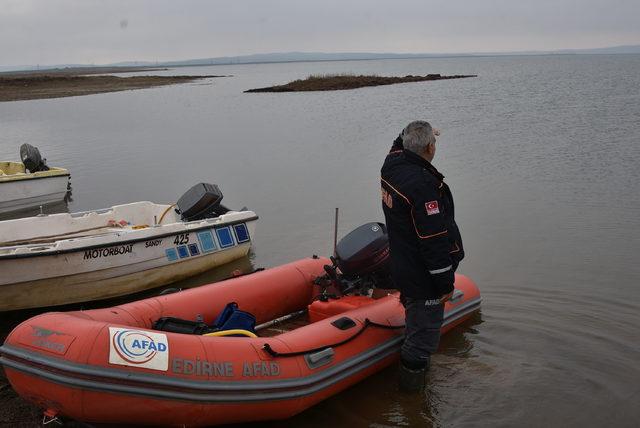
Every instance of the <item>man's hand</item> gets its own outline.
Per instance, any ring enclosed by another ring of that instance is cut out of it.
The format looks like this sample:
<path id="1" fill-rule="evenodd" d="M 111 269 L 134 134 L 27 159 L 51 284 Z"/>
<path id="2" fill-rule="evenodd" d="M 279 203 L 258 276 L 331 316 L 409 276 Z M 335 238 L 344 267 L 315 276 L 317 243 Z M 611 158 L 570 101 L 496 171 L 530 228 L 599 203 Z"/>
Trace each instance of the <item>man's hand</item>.
<path id="1" fill-rule="evenodd" d="M 453 293 L 453 291 L 449 293 L 444 295 L 440 298 L 440 303 L 444 304 L 447 301 L 452 297 Z"/>

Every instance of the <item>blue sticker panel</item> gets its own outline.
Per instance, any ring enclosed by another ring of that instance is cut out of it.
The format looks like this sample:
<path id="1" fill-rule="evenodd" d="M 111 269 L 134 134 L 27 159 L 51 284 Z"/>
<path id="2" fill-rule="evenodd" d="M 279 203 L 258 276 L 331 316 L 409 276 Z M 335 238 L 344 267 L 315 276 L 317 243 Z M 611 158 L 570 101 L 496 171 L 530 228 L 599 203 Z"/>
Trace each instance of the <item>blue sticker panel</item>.
<path id="1" fill-rule="evenodd" d="M 206 230 L 208 231 L 203 231 L 198 233 L 198 238 L 203 252 L 205 253 L 213 251 L 217 249 L 216 243 L 210 230 Z"/>
<path id="2" fill-rule="evenodd" d="M 230 247 L 234 245 L 234 243 L 230 228 L 228 227 L 229 226 L 217 229 L 216 228 L 216 232 L 218 239 L 221 248 L 225 248 Z"/>
<path id="3" fill-rule="evenodd" d="M 175 248 L 168 248 L 170 249 L 166 249 L 165 252 L 166 256 L 169 261 L 176 261 L 178 258 L 177 252 L 176 252 Z"/>
<path id="4" fill-rule="evenodd" d="M 182 245 L 177 247 L 177 251 L 180 258 L 185 258 L 189 257 L 189 253 L 186 246 L 184 245 Z"/>
<path id="5" fill-rule="evenodd" d="M 196 256 L 200 254 L 200 252 L 196 243 L 191 243 L 193 244 L 188 244 L 188 248 L 191 255 L 192 256 Z"/>
<path id="6" fill-rule="evenodd" d="M 237 242 L 239 243 L 243 243 L 249 241 L 250 239 L 248 231 L 246 224 L 242 223 L 243 224 L 238 224 L 233 226 Z"/>

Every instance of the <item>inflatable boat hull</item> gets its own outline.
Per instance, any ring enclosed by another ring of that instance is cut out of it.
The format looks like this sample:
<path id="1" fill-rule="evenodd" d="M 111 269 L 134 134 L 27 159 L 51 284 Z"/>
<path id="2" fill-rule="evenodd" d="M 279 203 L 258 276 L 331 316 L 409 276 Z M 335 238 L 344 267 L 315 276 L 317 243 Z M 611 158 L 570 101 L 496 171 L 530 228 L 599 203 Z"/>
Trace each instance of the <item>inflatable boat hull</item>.
<path id="1" fill-rule="evenodd" d="M 323 267 L 329 260 L 313 258 L 166 296 L 156 297 L 106 309 L 40 315 L 24 322 L 11 333 L 0 350 L 0 360 L 13 387 L 24 398 L 39 405 L 51 415 L 59 415 L 87 422 L 106 423 L 197 426 L 288 418 L 364 379 L 395 361 L 403 338 L 404 311 L 396 293 L 375 300 L 361 296 L 347 296 L 325 302 L 313 300 L 319 290 L 313 284 L 315 278 L 324 273 Z M 208 337 L 151 330 L 153 321 L 166 316 L 190 319 L 201 317 L 209 324 L 230 301 L 236 301 L 240 308 L 255 315 L 259 324 L 307 308 L 310 321 L 306 325 L 269 337 Z M 480 297 L 477 286 L 460 274 L 456 279 L 456 300 L 446 305 L 443 333 L 467 319 L 480 307 Z"/>

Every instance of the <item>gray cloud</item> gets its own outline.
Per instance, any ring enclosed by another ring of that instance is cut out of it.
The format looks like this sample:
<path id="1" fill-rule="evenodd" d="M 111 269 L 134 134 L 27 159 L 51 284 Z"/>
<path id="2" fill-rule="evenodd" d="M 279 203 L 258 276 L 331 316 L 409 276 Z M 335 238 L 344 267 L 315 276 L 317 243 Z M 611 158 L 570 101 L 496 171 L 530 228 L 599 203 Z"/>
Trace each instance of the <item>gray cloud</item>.
<path id="1" fill-rule="evenodd" d="M 422 0 L 375 1 L 369 0 L 307 2 L 291 0 L 204 1 L 200 0 L 165 1 L 33 0 L 0 0 L 0 65 L 72 63 L 104 63 L 128 60 L 169 60 L 283 51 L 318 51 L 425 52 L 429 53 L 560 49 L 565 48 L 583 48 L 640 43 L 640 27 L 637 23 L 640 7 L 638 1 L 622 0 L 543 0 L 522 2 L 503 0 L 426 1 Z"/>

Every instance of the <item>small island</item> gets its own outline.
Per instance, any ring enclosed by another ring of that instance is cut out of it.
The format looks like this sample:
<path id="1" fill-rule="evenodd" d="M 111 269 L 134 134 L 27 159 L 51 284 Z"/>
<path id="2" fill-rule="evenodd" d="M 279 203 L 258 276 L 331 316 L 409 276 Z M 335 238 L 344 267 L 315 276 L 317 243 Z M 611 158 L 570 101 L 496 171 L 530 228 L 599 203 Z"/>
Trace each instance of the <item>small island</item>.
<path id="1" fill-rule="evenodd" d="M 101 73 L 117 73 L 146 72 L 164 70 L 145 67 L 97 67 L 93 68 L 76 68 L 4 73 L 0 73 L 0 102 L 77 96 L 147 88 L 189 82 L 199 79 L 225 76 L 202 75 L 198 76 L 158 76 L 154 75 L 119 77 L 111 74 L 107 75 Z"/>
<path id="2" fill-rule="evenodd" d="M 246 90 L 245 93 L 272 92 L 286 92 L 319 91 L 344 90 L 353 89 L 370 86 L 388 85 L 402 83 L 466 78 L 473 77 L 477 77 L 477 75 L 458 75 L 444 76 L 440 74 L 429 74 L 425 76 L 417 76 L 409 75 L 402 77 L 389 77 L 374 75 L 333 74 L 335 75 L 312 75 L 304 79 L 296 80 L 286 84 L 268 87 Z"/>

